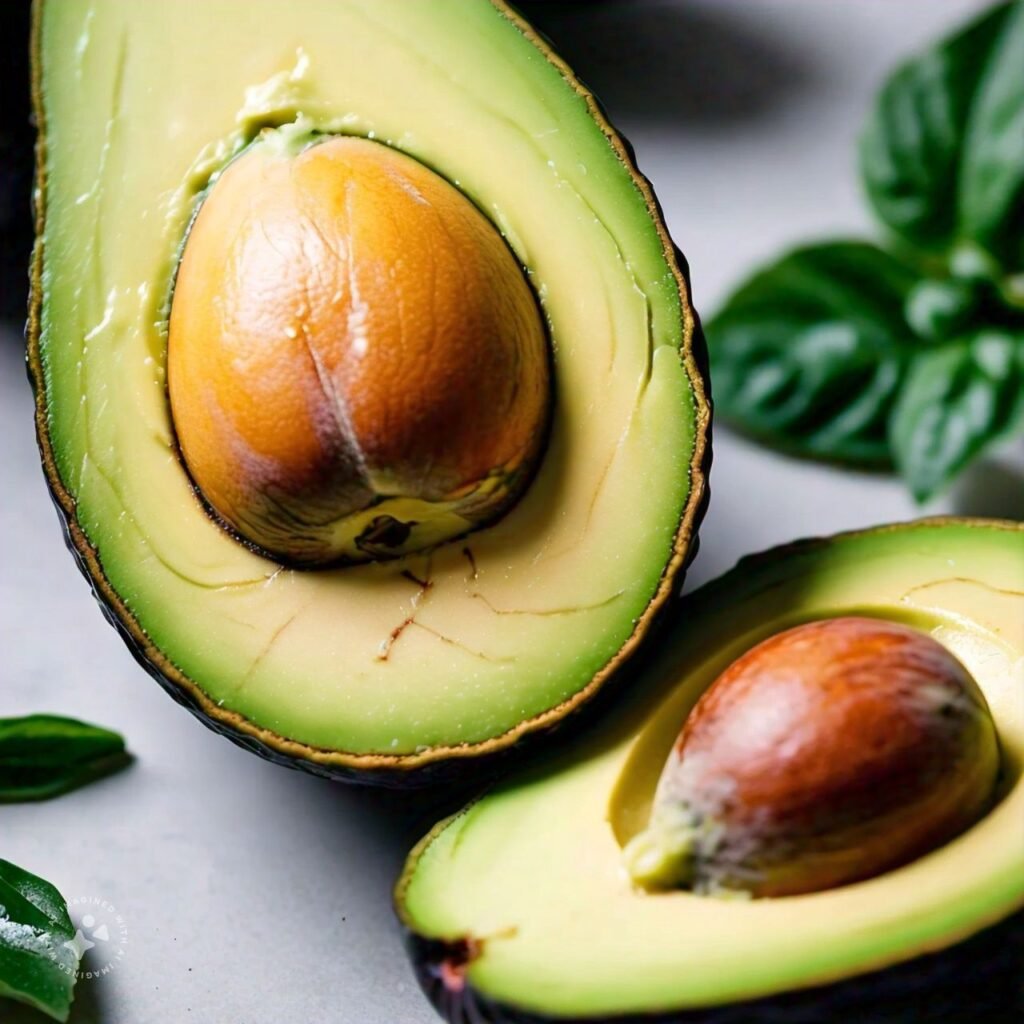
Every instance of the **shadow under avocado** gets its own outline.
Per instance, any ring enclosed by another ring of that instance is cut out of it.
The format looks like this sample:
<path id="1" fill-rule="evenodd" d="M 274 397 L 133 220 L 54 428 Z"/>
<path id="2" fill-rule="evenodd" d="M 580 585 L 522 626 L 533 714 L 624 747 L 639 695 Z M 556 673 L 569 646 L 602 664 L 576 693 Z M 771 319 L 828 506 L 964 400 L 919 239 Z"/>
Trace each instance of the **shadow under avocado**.
<path id="1" fill-rule="evenodd" d="M 0 123 L 0 322 L 23 323 L 26 317 L 28 289 L 28 270 L 33 230 L 31 207 L 34 132 L 30 118 L 29 43 L 30 6 L 28 0 L 5 0 L 0 6 L 0 94 L 4 99 L 4 115 Z"/>
<path id="2" fill-rule="evenodd" d="M 554 44 L 555 48 L 610 112 L 611 117 L 640 122 L 674 122 L 702 128 L 727 130 L 736 122 L 753 120 L 807 88 L 819 76 L 808 53 L 799 51 L 780 31 L 774 31 L 770 14 L 759 4 L 749 4 L 742 12 L 672 0 L 591 0 L 584 2 L 517 0 L 523 15 Z"/>
<path id="3" fill-rule="evenodd" d="M 953 494 L 954 514 L 1017 520 L 1024 520 L 1024 465 L 1013 465 L 986 459 L 982 459 L 967 469 L 958 483 Z"/>

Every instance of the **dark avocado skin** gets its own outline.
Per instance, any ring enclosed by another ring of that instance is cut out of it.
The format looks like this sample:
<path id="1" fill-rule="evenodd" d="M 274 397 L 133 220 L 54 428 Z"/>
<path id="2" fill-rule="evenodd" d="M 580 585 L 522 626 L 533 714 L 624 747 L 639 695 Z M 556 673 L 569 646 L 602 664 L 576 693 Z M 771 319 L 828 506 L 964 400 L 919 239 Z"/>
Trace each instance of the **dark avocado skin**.
<path id="1" fill-rule="evenodd" d="M 30 118 L 29 53 L 30 25 L 30 5 L 28 0 L 5 0 L 0 6 L 0 94 L 4 99 L 4 113 L 0 128 L 0 320 L 24 321 L 28 297 L 29 266 L 33 229 L 31 203 L 34 133 Z"/>
<path id="2" fill-rule="evenodd" d="M 465 959 L 465 951 L 453 945 L 406 932 L 406 943 L 420 986 L 441 1016 L 452 1024 L 694 1024 L 1018 1024 L 1024 1017 L 1024 911 L 949 948 L 865 975 L 765 999 L 697 1011 L 619 1016 L 607 1018 L 546 1018 L 489 1000 L 467 984 L 458 991 L 442 980 L 441 964 L 456 964 Z"/>

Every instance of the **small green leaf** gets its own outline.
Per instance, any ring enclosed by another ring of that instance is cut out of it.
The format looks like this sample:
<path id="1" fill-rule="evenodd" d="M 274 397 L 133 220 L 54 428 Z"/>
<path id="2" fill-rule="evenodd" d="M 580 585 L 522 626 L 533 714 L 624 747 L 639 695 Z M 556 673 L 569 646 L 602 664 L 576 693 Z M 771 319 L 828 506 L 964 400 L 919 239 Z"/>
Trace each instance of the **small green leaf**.
<path id="1" fill-rule="evenodd" d="M 75 933 L 64 899 L 51 884 L 4 860 L 0 860 L 0 996 L 28 1004 L 59 1021 L 66 1021 L 72 1001 L 78 963 L 77 951 L 72 943 Z"/>
<path id="2" fill-rule="evenodd" d="M 877 247 L 860 242 L 835 242 L 801 248 L 754 275 L 732 296 L 721 311 L 707 324 L 716 411 L 750 434 L 797 453 L 856 463 L 889 464 L 888 417 L 906 363 L 916 345 L 904 318 L 904 305 L 916 278 L 901 262 Z"/>
<path id="3" fill-rule="evenodd" d="M 993 47 L 972 108 L 963 154 L 959 209 L 961 234 L 982 246 L 1011 273 L 1024 270 L 1024 3 L 1015 3 L 1007 14 L 1000 34 Z"/>
<path id="4" fill-rule="evenodd" d="M 1013 127 L 1004 106 L 1015 75 L 1019 92 L 1022 74 L 1020 64 L 1014 69 L 997 57 L 998 77 L 990 81 L 992 54 L 1005 48 L 1001 33 L 1011 16 L 1019 21 L 1019 5 L 999 4 L 952 37 L 899 67 L 884 85 L 861 139 L 860 162 L 868 198 L 884 225 L 912 245 L 925 250 L 944 251 L 956 241 L 961 203 L 961 173 L 965 136 L 977 141 L 980 133 L 998 125 L 1000 135 L 986 146 L 990 155 L 966 175 L 964 210 L 977 210 L 967 220 L 980 224 L 991 210 L 981 192 L 987 192 L 994 161 L 1004 190 L 1008 185 L 1012 167 L 1019 178 L 1024 171 L 1019 159 L 1010 168 L 999 165 L 1001 151 L 1012 157 L 1013 146 L 1004 129 Z M 999 93 L 983 103 L 994 108 L 976 125 L 969 125 L 976 94 L 984 79 L 983 94 L 998 85 Z"/>
<path id="5" fill-rule="evenodd" d="M 122 737 L 115 732 L 74 719 L 50 715 L 34 715 L 21 718 L 0 719 L 0 803 L 46 799 L 61 794 L 126 765 L 130 760 Z"/>
<path id="6" fill-rule="evenodd" d="M 955 344 L 924 350 L 913 361 L 891 418 L 891 440 L 895 462 L 918 500 L 926 500 L 948 483 L 954 476 L 993 442 L 1024 429 L 1024 333 L 987 328 Z"/>

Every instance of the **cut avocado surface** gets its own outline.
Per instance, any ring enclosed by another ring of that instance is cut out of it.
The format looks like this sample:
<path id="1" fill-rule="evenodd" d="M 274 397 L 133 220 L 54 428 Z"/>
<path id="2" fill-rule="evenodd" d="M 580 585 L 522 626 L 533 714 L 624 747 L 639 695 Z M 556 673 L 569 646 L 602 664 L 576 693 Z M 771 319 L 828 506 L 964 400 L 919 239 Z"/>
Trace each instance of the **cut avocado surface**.
<path id="1" fill-rule="evenodd" d="M 421 980 L 437 1006 L 453 1020 L 599 1019 L 656 1013 L 673 1020 L 712 1020 L 714 1007 L 749 1001 L 749 1013 L 724 1020 L 960 1020 L 955 1016 L 897 1016 L 901 962 L 946 950 L 945 985 L 970 992 L 977 966 L 956 967 L 960 945 L 1024 906 L 1024 589 L 1024 525 L 980 520 L 925 520 L 797 544 L 744 560 L 734 570 L 685 598 L 669 625 L 666 646 L 654 655 L 610 718 L 594 733 L 500 786 L 432 831 L 413 852 L 395 892 L 398 911 L 409 930 Z M 1002 770 L 996 803 L 976 825 L 930 854 L 869 880 L 806 895 L 748 900 L 707 897 L 679 890 L 649 893 L 630 885 L 621 848 L 647 825 L 660 772 L 690 709 L 724 668 L 763 639 L 800 623 L 852 614 L 889 620 L 924 631 L 952 652 L 974 677 L 990 707 L 1001 744 Z M 859 1016 L 822 1016 L 822 1009 L 843 982 L 875 971 L 886 979 L 871 1010 L 868 983 L 856 982 Z M 981 971 L 1009 962 L 1010 990 L 1020 981 L 1020 923 L 1013 935 L 986 944 Z M 941 980 L 923 967 L 908 976 L 928 990 L 918 998 L 937 998 Z M 758 1000 L 768 1000 L 777 1016 L 758 1017 Z"/>
<path id="2" fill-rule="evenodd" d="M 699 336 L 681 265 L 645 180 L 585 89 L 521 20 L 502 4 L 475 0 L 250 0 L 208 0 L 183 14 L 178 5 L 118 0 L 38 0 L 35 9 L 35 92 L 40 131 L 38 228 L 29 350 L 44 464 L 77 555 L 105 609 L 149 670 L 210 724 L 259 751 L 326 772 L 407 770 L 447 758 L 489 752 L 556 721 L 590 696 L 639 642 L 687 561 L 703 502 L 709 417 Z M 286 137 L 356 135 L 403 151 L 459 189 L 498 229 L 526 274 L 550 335 L 554 403 L 546 446 L 532 483 L 509 513 L 466 537 L 405 558 L 351 567 L 298 570 L 254 552 L 210 516 L 182 463 L 166 393 L 167 323 L 179 254 L 204 193 L 225 167 L 268 129 Z"/>

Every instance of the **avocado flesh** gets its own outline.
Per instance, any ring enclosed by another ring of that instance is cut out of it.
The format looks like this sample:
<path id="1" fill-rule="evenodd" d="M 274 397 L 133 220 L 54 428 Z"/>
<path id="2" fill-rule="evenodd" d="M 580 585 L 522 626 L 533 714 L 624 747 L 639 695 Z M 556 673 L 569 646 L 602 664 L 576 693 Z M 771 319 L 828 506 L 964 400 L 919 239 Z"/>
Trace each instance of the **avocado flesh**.
<path id="1" fill-rule="evenodd" d="M 600 730 L 557 758 L 507 782 L 434 830 L 412 854 L 396 891 L 399 914 L 417 936 L 455 944 L 468 939 L 475 954 L 463 970 L 467 990 L 514 1011 L 578 1018 L 691 1010 L 770 996 L 859 975 L 957 943 L 1024 906 L 1024 699 L 1024 525 L 979 521 L 925 521 L 788 547 L 751 560 L 686 599 L 668 633 L 667 646 L 635 682 L 629 699 Z M 1004 753 L 999 802 L 979 823 L 954 841 L 909 865 L 861 883 L 805 896 L 756 900 L 725 900 L 679 891 L 650 894 L 632 888 L 622 862 L 622 846 L 646 825 L 658 776 L 688 711 L 725 666 L 760 640 L 800 622 L 850 613 L 885 617 L 926 630 L 961 659 L 986 694 Z"/>
<path id="2" fill-rule="evenodd" d="M 645 186 L 582 92 L 506 11 L 481 0 L 301 0 L 253 0 L 240 18 L 236 0 L 209 0 L 182 17 L 174 4 L 138 4 L 133 0 L 45 0 L 37 10 L 37 107 L 41 119 L 43 200 L 30 355 L 38 390 L 40 435 L 50 477 L 98 593 L 154 670 L 221 728 L 253 735 L 289 755 L 363 767 L 414 763 L 505 743 L 558 717 L 590 692 L 640 636 L 685 558 L 700 500 L 708 411 L 692 349 L 695 329 L 678 265 Z M 528 494 L 496 525 L 424 555 L 356 568 L 294 572 L 247 550 L 212 521 L 195 495 L 176 450 L 165 390 L 165 324 L 177 253 L 203 187 L 262 127 L 294 124 L 297 130 L 358 134 L 399 147 L 455 183 L 493 220 L 525 267 L 549 323 L 557 400 L 547 452 Z"/>

